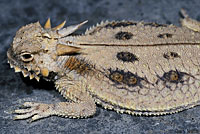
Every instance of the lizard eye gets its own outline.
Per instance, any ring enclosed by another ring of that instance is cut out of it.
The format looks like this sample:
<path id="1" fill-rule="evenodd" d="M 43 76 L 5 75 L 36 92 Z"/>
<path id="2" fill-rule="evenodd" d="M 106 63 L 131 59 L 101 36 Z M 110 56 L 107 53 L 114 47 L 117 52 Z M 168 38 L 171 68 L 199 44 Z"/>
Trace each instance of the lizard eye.
<path id="1" fill-rule="evenodd" d="M 29 62 L 33 60 L 33 55 L 29 53 L 22 53 L 21 55 L 21 59 L 25 62 Z"/>

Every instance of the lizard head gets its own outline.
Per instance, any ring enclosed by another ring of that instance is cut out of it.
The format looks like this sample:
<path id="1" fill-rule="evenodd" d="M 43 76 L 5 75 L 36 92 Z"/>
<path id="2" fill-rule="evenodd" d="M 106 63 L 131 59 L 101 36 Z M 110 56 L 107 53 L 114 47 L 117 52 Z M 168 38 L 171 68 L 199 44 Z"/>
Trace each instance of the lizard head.
<path id="1" fill-rule="evenodd" d="M 48 77 L 49 73 L 52 72 L 58 72 L 59 68 L 56 61 L 59 55 L 60 56 L 70 54 L 76 52 L 80 50 L 79 48 L 74 46 L 70 46 L 70 43 L 62 44 L 60 43 L 60 39 L 61 39 L 72 33 L 76 30 L 82 25 L 86 23 L 87 21 L 84 22 L 77 25 L 73 25 L 65 28 L 62 27 L 65 25 L 65 21 L 59 25 L 53 28 L 51 28 L 51 26 L 50 19 L 48 19 L 43 29 L 39 22 L 29 24 L 19 29 L 16 34 L 10 47 L 7 52 L 8 62 L 10 64 L 11 68 L 15 68 L 15 72 L 22 72 L 24 76 L 25 77 L 29 76 L 31 80 L 32 79 L 34 78 L 39 81 L 40 76 L 47 77 Z"/>

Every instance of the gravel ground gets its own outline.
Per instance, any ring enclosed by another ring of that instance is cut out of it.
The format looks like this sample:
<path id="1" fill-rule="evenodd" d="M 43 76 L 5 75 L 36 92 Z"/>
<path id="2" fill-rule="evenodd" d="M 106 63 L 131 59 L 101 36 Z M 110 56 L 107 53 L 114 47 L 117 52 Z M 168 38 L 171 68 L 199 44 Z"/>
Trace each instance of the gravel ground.
<path id="1" fill-rule="evenodd" d="M 82 133 L 93 134 L 107 134 L 124 133 L 131 134 L 135 133 L 142 134 L 159 134 L 189 133 L 193 134 L 200 133 L 200 107 L 196 107 L 176 114 L 164 116 L 153 117 L 133 116 L 125 114 L 119 114 L 113 111 L 104 110 L 101 106 L 98 105 L 97 112 L 93 117 L 85 119 L 75 119 L 63 118 L 54 116 L 37 121 L 32 123 L 28 123 L 27 120 L 13 121 L 12 111 L 25 101 L 32 101 L 50 103 L 65 101 L 54 88 L 53 83 L 42 82 L 38 83 L 34 80 L 24 79 L 20 73 L 14 73 L 14 70 L 9 68 L 6 59 L 6 52 L 10 45 L 17 29 L 26 24 L 33 22 L 40 21 L 43 25 L 49 16 L 50 17 L 54 26 L 66 19 L 67 21 L 67 25 L 76 24 L 85 20 L 90 20 L 87 24 L 80 29 L 77 33 L 82 33 L 88 27 L 93 25 L 102 20 L 124 20 L 122 19 L 150 22 L 156 22 L 166 24 L 172 24 L 179 25 L 179 12 L 181 8 L 185 8 L 190 16 L 200 21 L 200 0 L 127 0 L 112 0 L 84 0 L 50 0 L 0 0 L 0 52 L 0 60 L 2 63 L 0 66 L 0 133 L 3 134 L 7 133 L 12 134 L 30 133 L 45 134 L 65 133 L 72 134 Z"/>

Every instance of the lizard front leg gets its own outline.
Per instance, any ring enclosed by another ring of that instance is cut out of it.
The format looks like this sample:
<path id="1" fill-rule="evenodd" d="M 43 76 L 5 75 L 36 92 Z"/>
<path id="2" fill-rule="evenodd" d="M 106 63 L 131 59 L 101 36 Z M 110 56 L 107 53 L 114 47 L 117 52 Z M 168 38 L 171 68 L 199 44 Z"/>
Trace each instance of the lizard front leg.
<path id="1" fill-rule="evenodd" d="M 32 117 L 32 121 L 34 121 L 43 118 L 53 115 L 75 118 L 87 117 L 92 115 L 95 114 L 96 110 L 96 106 L 94 101 L 92 97 L 86 91 L 87 86 L 82 83 L 83 82 L 73 80 L 66 77 L 60 79 L 55 82 L 56 87 L 61 93 L 64 97 L 69 99 L 72 101 L 68 102 L 61 102 L 54 104 L 47 104 L 31 102 L 25 102 L 23 105 L 29 109 L 19 109 L 14 111 L 19 115 L 16 115 L 14 119 L 24 119 Z"/>

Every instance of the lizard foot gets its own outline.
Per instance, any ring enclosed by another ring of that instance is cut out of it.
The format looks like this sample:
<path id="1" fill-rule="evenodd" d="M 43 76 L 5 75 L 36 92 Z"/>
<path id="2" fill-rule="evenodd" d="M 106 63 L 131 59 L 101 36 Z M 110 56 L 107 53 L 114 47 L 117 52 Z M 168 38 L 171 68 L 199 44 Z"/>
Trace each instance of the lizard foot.
<path id="1" fill-rule="evenodd" d="M 31 117 L 32 120 L 30 121 L 33 121 L 43 118 L 47 117 L 54 114 L 53 110 L 54 104 L 47 104 L 32 102 L 25 102 L 22 106 L 25 108 L 23 109 L 18 109 L 13 112 L 17 114 L 19 114 L 14 117 L 14 120 L 22 119 L 26 119 Z"/>

